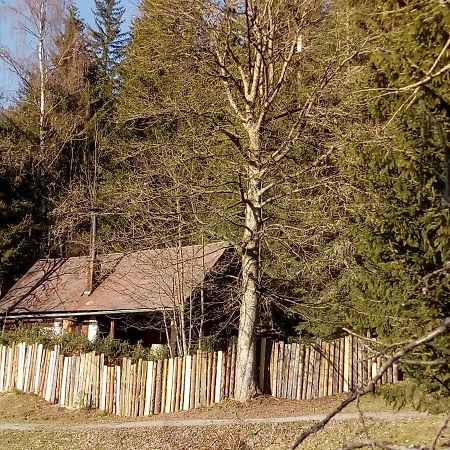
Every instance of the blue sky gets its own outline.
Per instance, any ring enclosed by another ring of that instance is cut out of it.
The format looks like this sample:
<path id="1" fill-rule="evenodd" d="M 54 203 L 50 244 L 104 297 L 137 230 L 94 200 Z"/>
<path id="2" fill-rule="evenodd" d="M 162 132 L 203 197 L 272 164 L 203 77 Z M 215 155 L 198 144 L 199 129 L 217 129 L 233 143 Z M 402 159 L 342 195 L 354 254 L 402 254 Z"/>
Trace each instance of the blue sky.
<path id="1" fill-rule="evenodd" d="M 11 5 L 21 4 L 16 0 L 0 0 L 0 47 L 7 47 L 12 53 L 21 52 L 21 58 L 25 57 L 26 53 L 23 49 L 24 45 L 20 45 L 21 35 L 17 33 L 17 27 L 16 18 L 10 13 Z M 4 63 L 0 61 L 0 106 L 9 103 L 14 96 L 14 94 L 18 87 L 18 79 L 8 68 Z M 80 14 L 89 25 L 94 26 L 94 15 L 92 11 L 94 7 L 94 0 L 76 0 L 75 2 L 79 8 Z M 137 11 L 137 0 L 121 0 L 121 3 L 125 8 L 124 20 L 125 18 L 124 30 L 128 30 L 132 17 L 136 15 Z"/>

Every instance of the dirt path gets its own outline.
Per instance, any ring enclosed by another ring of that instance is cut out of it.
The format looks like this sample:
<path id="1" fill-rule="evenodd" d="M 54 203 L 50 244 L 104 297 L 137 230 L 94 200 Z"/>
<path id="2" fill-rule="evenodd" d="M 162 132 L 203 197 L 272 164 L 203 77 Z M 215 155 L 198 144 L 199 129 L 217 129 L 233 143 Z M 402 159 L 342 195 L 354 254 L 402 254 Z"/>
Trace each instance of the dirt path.
<path id="1" fill-rule="evenodd" d="M 66 431 L 89 430 L 104 430 L 109 429 L 120 430 L 118 429 L 177 427 L 196 427 L 219 426 L 260 424 L 277 424 L 297 422 L 309 422 L 321 420 L 325 417 L 325 414 L 312 414 L 310 415 L 304 415 L 288 417 L 262 418 L 238 419 L 159 419 L 145 421 L 125 422 L 75 424 L 23 423 L 0 423 L 0 431 L 35 431 L 54 430 L 63 428 Z M 427 417 L 427 413 L 420 413 L 412 411 L 403 411 L 399 412 L 380 412 L 364 413 L 365 419 L 391 421 L 414 418 Z M 360 414 L 356 413 L 341 413 L 334 418 L 335 421 L 349 421 L 358 420 Z"/>

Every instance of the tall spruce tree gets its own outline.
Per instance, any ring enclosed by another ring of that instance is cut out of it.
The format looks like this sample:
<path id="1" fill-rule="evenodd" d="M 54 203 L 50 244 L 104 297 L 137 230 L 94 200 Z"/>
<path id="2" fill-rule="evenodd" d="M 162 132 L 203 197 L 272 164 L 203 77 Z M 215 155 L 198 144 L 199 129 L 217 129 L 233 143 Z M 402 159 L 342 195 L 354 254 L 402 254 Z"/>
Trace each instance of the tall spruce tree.
<path id="1" fill-rule="evenodd" d="M 91 30 L 93 42 L 93 47 L 98 59 L 99 65 L 98 75 L 99 77 L 99 93 L 102 102 L 106 102 L 111 101 L 112 95 L 117 91 L 118 85 L 117 65 L 123 57 L 124 47 L 127 40 L 127 33 L 122 32 L 122 26 L 124 22 L 123 17 L 125 10 L 120 4 L 120 0 L 95 0 L 95 7 L 94 11 L 96 28 Z"/>
<path id="2" fill-rule="evenodd" d="M 53 251 L 57 254 L 71 254 L 81 251 L 71 242 L 78 239 L 77 230 L 81 220 L 80 212 L 88 209 L 92 205 L 89 197 L 77 203 L 72 196 L 74 191 L 78 193 L 82 190 L 88 190 L 96 164 L 96 140 L 98 127 L 96 90 L 97 84 L 98 61 L 92 50 L 84 22 L 80 19 L 78 9 L 73 5 L 69 5 L 62 29 L 55 39 L 55 50 L 52 56 L 53 69 L 49 82 L 49 100 L 52 105 L 52 113 L 49 117 L 54 145 L 60 153 L 54 163 L 54 179 L 55 191 L 52 204 L 50 235 Z M 73 214 L 67 214 L 67 208 L 71 209 Z"/>
<path id="3" fill-rule="evenodd" d="M 39 257 L 72 253 L 68 242 L 73 234 L 73 221 L 80 221 L 74 211 L 78 210 L 76 201 L 69 202 L 70 191 L 81 182 L 86 183 L 85 179 L 92 152 L 93 130 L 95 125 L 93 103 L 94 99 L 93 90 L 95 59 L 89 49 L 85 28 L 74 6 L 69 6 L 66 15 L 59 17 L 64 21 L 57 27 L 60 31 L 51 36 L 52 42 L 48 42 L 48 54 L 45 84 L 45 152 L 36 151 L 39 146 L 39 108 L 35 99 L 39 97 L 39 73 L 30 69 L 17 104 L 2 112 L 1 135 L 1 185 L 2 194 L 1 211 L 2 219 L 0 248 L 3 284 L 8 287 Z M 38 250 L 37 237 L 45 235 L 46 245 L 45 253 Z M 63 204 L 72 209 L 72 214 L 64 217 L 58 212 Z M 42 181 L 44 175 L 45 190 L 37 184 Z M 47 208 L 42 208 L 43 200 Z"/>
<path id="4" fill-rule="evenodd" d="M 441 69 L 449 64 L 450 9 L 445 2 L 387 0 L 375 3 L 360 24 L 379 38 L 359 79 L 358 89 L 372 89 L 360 100 L 364 106 L 349 130 L 350 143 L 341 158 L 341 169 L 354 188 L 354 203 L 347 209 L 351 212 L 349 226 L 357 257 L 349 296 L 341 315 L 355 328 L 363 332 L 369 330 L 384 342 L 396 342 L 421 335 L 439 324 L 442 319 L 450 314 L 450 288 L 448 270 L 450 255 L 450 216 L 445 197 L 449 156 L 448 145 L 450 134 L 450 71 Z M 448 337 L 442 338 L 418 350 L 410 359 L 423 360 L 422 364 L 404 365 L 403 370 L 414 377 L 422 390 L 441 399 L 430 406 L 445 409 L 450 405 L 448 384 L 450 380 Z M 411 398 L 421 398 L 417 389 L 410 389 Z M 441 359 L 442 364 L 429 363 Z"/>

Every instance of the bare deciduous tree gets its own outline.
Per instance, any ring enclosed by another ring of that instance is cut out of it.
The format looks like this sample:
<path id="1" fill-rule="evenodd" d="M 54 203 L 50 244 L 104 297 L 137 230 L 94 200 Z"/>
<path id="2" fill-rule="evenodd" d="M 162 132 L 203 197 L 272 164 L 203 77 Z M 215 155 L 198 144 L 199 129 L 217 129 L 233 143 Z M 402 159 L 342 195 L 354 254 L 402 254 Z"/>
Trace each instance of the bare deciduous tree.
<path id="1" fill-rule="evenodd" d="M 234 147 L 239 161 L 231 160 L 233 156 L 223 154 L 217 157 L 217 166 L 236 179 L 209 188 L 216 191 L 216 199 L 226 194 L 223 189 L 237 186 L 241 209 L 236 215 L 229 214 L 233 204 L 214 212 L 222 218 L 231 217 L 233 225 L 241 228 L 240 248 L 241 252 L 241 301 L 235 398 L 243 402 L 256 393 L 255 372 L 256 355 L 255 342 L 261 292 L 261 261 L 264 226 L 267 221 L 263 216 L 263 210 L 287 197 L 306 192 L 313 186 L 294 185 L 298 176 L 312 171 L 325 158 L 329 150 L 318 146 L 309 163 L 298 168 L 297 173 L 285 173 L 285 164 L 293 150 L 301 144 L 302 137 L 310 133 L 316 120 L 314 109 L 323 97 L 326 88 L 356 52 L 353 41 L 344 41 L 324 58 L 324 62 L 313 81 L 303 79 L 302 69 L 308 66 L 312 47 L 319 42 L 320 24 L 328 18 L 329 2 L 320 0 L 305 0 L 300 2 L 265 0 L 240 0 L 221 2 L 202 0 L 191 2 L 178 1 L 174 4 L 153 0 L 146 2 L 147 10 L 155 15 L 177 18 L 174 24 L 178 46 L 172 50 L 183 58 L 188 51 L 198 65 L 199 77 L 207 75 L 216 81 L 212 115 L 218 117 L 226 115 L 225 124 L 220 130 Z M 180 98 L 175 110 L 178 115 L 199 110 L 185 99 Z M 165 31 L 172 36 L 175 31 L 170 28 Z M 297 95 L 302 90 L 307 90 L 304 95 Z"/>
<path id="2" fill-rule="evenodd" d="M 326 20 L 329 2 L 318 0 L 305 0 L 300 2 L 265 0 L 228 1 L 224 3 L 206 0 L 195 2 L 190 9 L 177 12 L 183 17 L 195 20 L 200 42 L 204 43 L 207 64 L 212 75 L 219 79 L 229 107 L 229 121 L 235 125 L 237 132 L 227 130 L 227 134 L 240 153 L 244 162 L 239 177 L 241 200 L 244 210 L 241 225 L 243 229 L 241 244 L 241 303 L 237 358 L 235 399 L 245 401 L 256 393 L 255 372 L 255 346 L 257 318 L 260 305 L 261 249 L 264 222 L 263 208 L 285 197 L 307 189 L 303 186 L 296 188 L 291 184 L 298 174 L 283 173 L 283 164 L 314 121 L 314 109 L 326 88 L 344 66 L 356 53 L 353 43 L 343 44 L 324 65 L 304 97 L 287 101 L 286 91 L 305 87 L 301 78 L 301 66 L 306 59 L 309 34 L 320 33 L 317 28 L 322 21 Z M 320 149 L 309 166 L 300 168 L 299 174 L 309 170 L 324 157 Z M 168 14 L 176 14 L 174 8 L 166 7 Z M 276 129 L 277 139 L 271 138 Z"/>

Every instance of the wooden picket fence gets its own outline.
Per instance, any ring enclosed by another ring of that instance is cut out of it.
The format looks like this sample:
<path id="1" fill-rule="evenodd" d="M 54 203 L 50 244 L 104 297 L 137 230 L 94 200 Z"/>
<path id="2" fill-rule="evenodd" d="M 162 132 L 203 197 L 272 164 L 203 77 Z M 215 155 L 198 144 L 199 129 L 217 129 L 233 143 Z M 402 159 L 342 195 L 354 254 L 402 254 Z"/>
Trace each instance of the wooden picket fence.
<path id="1" fill-rule="evenodd" d="M 22 343 L 9 347 L 0 345 L 0 393 L 13 389 L 36 394 L 48 401 L 65 407 L 78 408 L 94 408 L 121 416 L 134 417 L 185 410 L 208 405 L 233 397 L 235 382 L 236 350 L 234 346 L 225 351 L 211 352 L 198 351 L 192 355 L 154 361 L 123 359 L 120 364 L 108 365 L 104 354 L 89 353 L 71 356 L 62 356 L 57 345 L 52 350 L 46 349 L 40 344 L 29 345 Z M 363 342 L 349 336 L 333 341 L 307 345 L 295 343 L 289 344 L 261 339 L 258 349 L 258 375 L 261 391 L 276 397 L 292 399 L 310 399 L 349 391 L 359 385 L 366 384 L 383 363 L 383 358 L 369 354 Z M 398 369 L 394 365 L 386 373 L 379 383 L 389 383 L 398 381 Z"/>
<path id="2" fill-rule="evenodd" d="M 283 342 L 273 342 L 261 338 L 259 350 L 259 386 L 261 391 L 276 397 L 299 400 L 317 398 L 350 391 L 358 386 L 367 384 L 386 360 L 380 356 L 376 356 L 370 353 L 362 341 L 352 336 L 347 336 L 336 340 L 309 345 L 305 345 L 297 343 L 287 344 Z M 380 384 L 398 382 L 398 365 L 392 365 L 380 379 Z"/>
<path id="3" fill-rule="evenodd" d="M 131 417 L 178 411 L 212 404 L 233 396 L 236 352 L 233 347 L 226 352 L 197 352 L 190 356 L 170 358 L 154 361 L 123 359 L 120 365 L 107 365 L 103 354 L 97 355 L 93 352 L 74 356 L 62 356 L 57 345 L 53 350 L 44 349 L 41 344 L 29 345 L 22 343 L 10 347 L 0 346 L 0 391 L 7 391 L 15 388 L 22 391 L 36 394 L 48 401 L 65 407 L 80 408 L 95 408 L 122 416 Z"/>

